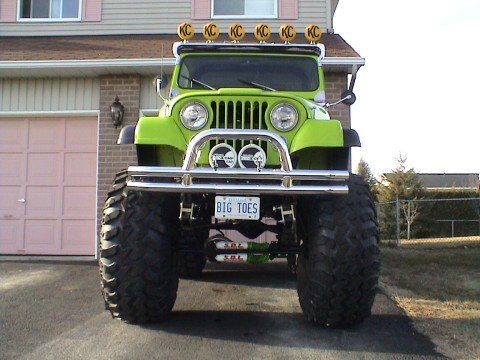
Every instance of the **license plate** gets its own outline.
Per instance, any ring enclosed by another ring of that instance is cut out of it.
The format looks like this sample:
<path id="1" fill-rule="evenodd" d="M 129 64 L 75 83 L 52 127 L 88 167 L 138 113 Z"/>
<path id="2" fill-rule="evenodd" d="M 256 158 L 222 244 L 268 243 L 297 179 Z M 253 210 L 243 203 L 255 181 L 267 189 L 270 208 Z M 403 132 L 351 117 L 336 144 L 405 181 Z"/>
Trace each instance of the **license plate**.
<path id="1" fill-rule="evenodd" d="M 220 219 L 233 219 L 256 220 L 260 219 L 260 198 L 258 197 L 223 196 L 215 196 L 215 218 Z"/>

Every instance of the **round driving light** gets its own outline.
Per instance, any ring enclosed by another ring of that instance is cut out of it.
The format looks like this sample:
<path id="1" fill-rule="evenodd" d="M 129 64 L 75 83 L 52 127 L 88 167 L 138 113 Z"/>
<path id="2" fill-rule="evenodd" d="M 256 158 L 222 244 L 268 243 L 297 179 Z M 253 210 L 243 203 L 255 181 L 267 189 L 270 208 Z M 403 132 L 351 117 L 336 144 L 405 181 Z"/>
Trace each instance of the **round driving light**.
<path id="1" fill-rule="evenodd" d="M 239 153 L 238 158 L 239 165 L 243 168 L 262 168 L 265 166 L 267 157 L 265 152 L 260 146 L 253 144 L 249 144 L 242 148 Z"/>
<path id="2" fill-rule="evenodd" d="M 212 168 L 233 168 L 237 162 L 237 154 L 234 148 L 228 144 L 224 143 L 220 143 L 222 144 L 218 144 L 211 149 L 209 155 L 209 163 Z"/>
<path id="3" fill-rule="evenodd" d="M 277 130 L 282 131 L 288 131 L 294 128 L 298 121 L 298 113 L 296 108 L 289 104 L 283 103 L 275 106 L 272 110 L 270 115 L 271 123 Z"/>
<path id="4" fill-rule="evenodd" d="M 203 127 L 207 123 L 208 117 L 208 112 L 206 108 L 202 104 L 198 103 L 189 103 L 183 107 L 180 113 L 180 118 L 183 125 L 187 128 L 191 130 L 197 130 Z"/>

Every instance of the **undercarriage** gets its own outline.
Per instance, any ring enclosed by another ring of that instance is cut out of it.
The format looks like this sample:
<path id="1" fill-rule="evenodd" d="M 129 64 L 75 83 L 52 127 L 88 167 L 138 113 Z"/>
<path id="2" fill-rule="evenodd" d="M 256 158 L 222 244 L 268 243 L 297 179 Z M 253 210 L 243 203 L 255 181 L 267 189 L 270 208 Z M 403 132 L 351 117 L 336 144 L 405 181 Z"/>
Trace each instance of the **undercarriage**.
<path id="1" fill-rule="evenodd" d="M 258 263 L 279 258 L 286 258 L 297 255 L 302 251 L 296 231 L 297 221 L 295 215 L 295 198 L 273 197 L 259 197 L 262 204 L 260 220 L 226 220 L 212 219 L 214 211 L 212 208 L 216 202 L 213 195 L 200 196 L 190 195 L 183 195 L 180 205 L 180 221 L 183 231 L 208 230 L 211 235 L 208 239 L 197 239 L 203 248 L 204 255 L 212 262 L 241 262 Z M 234 230 L 247 239 L 253 240 L 257 239 L 267 231 L 276 235 L 276 241 L 269 243 L 263 243 L 256 241 L 240 241 L 229 238 L 224 233 L 229 230 Z M 184 247 L 178 250 L 182 252 L 197 251 L 198 245 L 192 248 Z"/>

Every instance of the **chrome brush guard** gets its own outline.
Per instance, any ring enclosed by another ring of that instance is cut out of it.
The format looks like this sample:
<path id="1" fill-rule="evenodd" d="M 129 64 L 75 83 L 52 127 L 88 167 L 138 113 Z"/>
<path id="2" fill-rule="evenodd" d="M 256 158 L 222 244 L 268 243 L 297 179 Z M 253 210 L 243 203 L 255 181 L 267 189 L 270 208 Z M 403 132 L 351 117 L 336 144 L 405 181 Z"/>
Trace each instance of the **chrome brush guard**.
<path id="1" fill-rule="evenodd" d="M 201 132 L 192 138 L 187 148 L 182 167 L 131 166 L 127 169 L 130 179 L 126 185 L 131 189 L 147 191 L 189 193 L 236 194 L 240 195 L 281 194 L 301 195 L 312 194 L 348 194 L 347 181 L 349 177 L 349 172 L 340 170 L 311 170 L 293 169 L 287 144 L 283 138 L 277 134 L 267 130 L 219 129 L 209 129 Z M 195 167 L 202 148 L 210 140 L 247 140 L 268 141 L 278 153 L 280 159 L 281 169 L 276 169 L 219 168 Z"/>

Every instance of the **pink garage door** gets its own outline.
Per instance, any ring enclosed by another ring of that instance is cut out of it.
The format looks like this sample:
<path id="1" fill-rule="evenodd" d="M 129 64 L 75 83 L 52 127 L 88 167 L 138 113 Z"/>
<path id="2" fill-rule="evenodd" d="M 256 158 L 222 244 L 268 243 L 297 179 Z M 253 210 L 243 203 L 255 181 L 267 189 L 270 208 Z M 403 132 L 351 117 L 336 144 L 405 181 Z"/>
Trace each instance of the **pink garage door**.
<path id="1" fill-rule="evenodd" d="M 97 158 L 97 118 L 80 118 L 28 118 L 0 119 L 0 254 L 88 255 L 93 255 L 95 251 L 96 166 Z"/>

